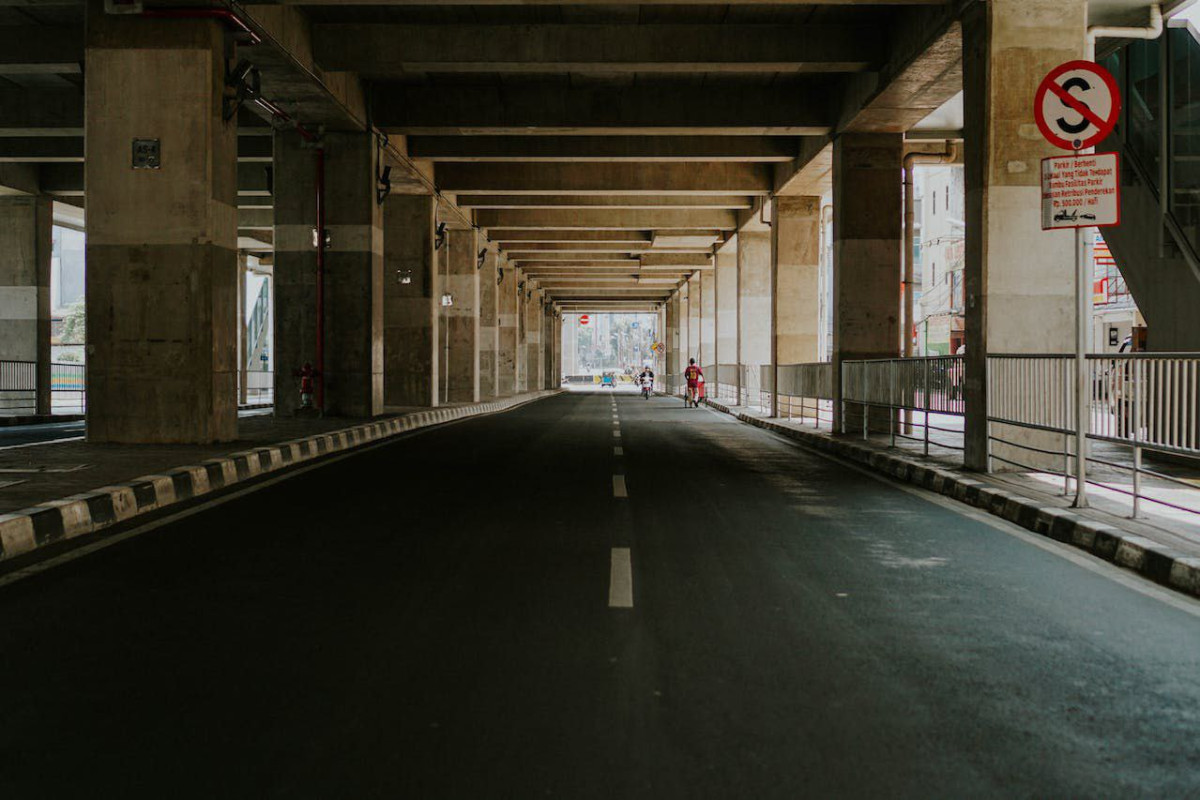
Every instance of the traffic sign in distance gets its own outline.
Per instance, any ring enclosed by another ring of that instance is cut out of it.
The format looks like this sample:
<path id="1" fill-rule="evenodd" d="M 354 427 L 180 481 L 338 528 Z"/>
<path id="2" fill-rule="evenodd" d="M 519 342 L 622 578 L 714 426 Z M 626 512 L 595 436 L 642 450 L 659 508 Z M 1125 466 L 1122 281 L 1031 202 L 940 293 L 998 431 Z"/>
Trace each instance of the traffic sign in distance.
<path id="1" fill-rule="evenodd" d="M 579 317 L 579 325 L 585 326 L 589 324 L 590 320 L 589 315 L 584 314 Z"/>
<path id="2" fill-rule="evenodd" d="M 1117 123 L 1120 110 L 1120 99 L 1117 84 L 1109 72 L 1090 61 L 1078 60 L 1065 63 L 1052 70 L 1043 80 L 1036 91 L 1034 101 L 1034 114 L 1039 129 L 1048 142 L 1061 149 L 1078 150 L 1093 146 L 1108 136 Z"/>

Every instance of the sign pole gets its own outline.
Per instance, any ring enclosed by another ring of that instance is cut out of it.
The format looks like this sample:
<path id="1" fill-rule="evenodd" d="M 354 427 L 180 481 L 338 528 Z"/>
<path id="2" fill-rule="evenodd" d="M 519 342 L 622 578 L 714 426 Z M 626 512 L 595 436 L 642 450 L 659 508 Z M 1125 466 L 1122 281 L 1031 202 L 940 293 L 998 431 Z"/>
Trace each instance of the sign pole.
<path id="1" fill-rule="evenodd" d="M 1075 360 L 1076 463 L 1075 468 L 1076 490 L 1073 508 L 1088 508 L 1086 492 L 1087 459 L 1086 454 L 1086 440 L 1089 424 L 1089 399 L 1086 348 L 1091 282 L 1084 256 L 1083 235 L 1084 228 L 1074 228 L 1076 309 Z"/>

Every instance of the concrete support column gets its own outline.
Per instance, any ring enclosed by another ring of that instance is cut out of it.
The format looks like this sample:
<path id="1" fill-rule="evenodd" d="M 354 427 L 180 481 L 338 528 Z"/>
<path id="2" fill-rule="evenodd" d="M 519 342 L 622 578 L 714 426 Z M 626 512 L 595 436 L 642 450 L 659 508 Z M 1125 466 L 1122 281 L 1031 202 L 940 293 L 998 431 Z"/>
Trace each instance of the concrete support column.
<path id="1" fill-rule="evenodd" d="M 478 260 L 477 233 L 475 229 L 448 231 L 448 291 L 453 299 L 453 305 L 444 308 L 447 335 L 446 364 L 447 387 L 444 396 L 449 403 L 472 403 L 480 401 L 480 294 Z"/>
<path id="2" fill-rule="evenodd" d="M 717 291 L 715 270 L 710 269 L 698 272 L 700 305 L 699 355 L 697 359 L 702 368 L 712 367 L 712 375 L 706 374 L 706 380 L 715 386 L 716 378 L 716 323 Z"/>
<path id="3" fill-rule="evenodd" d="M 727 247 L 717 253 L 715 266 L 717 303 L 716 312 L 716 360 L 719 370 L 719 364 L 734 365 L 738 363 L 738 340 L 739 334 L 738 307 L 737 260 L 735 248 Z M 733 385 L 736 392 L 737 383 L 735 379 Z"/>
<path id="4" fill-rule="evenodd" d="M 554 341 L 555 322 L 554 309 L 551 303 L 547 303 L 544 307 L 543 330 L 544 367 L 543 384 L 542 388 L 549 389 L 553 387 L 556 364 L 556 349 Z"/>
<path id="5" fill-rule="evenodd" d="M 442 279 L 437 270 L 438 256 L 435 246 L 437 202 L 435 197 L 424 195 L 390 195 L 384 204 L 384 402 L 389 407 L 438 405 L 440 364 L 439 333 L 439 308 Z"/>
<path id="6" fill-rule="evenodd" d="M 682 372 L 680 365 L 681 354 L 683 350 L 684 327 L 682 323 L 684 318 L 684 287 L 680 287 L 670 297 L 667 302 L 665 312 L 665 365 L 664 370 L 665 376 L 679 376 Z"/>
<path id="7" fill-rule="evenodd" d="M 536 391 L 543 387 L 545 371 L 545 354 L 543 343 L 544 314 L 542 308 L 542 290 L 530 285 L 534 283 L 530 280 L 526 288 L 525 313 L 527 391 Z"/>
<path id="8" fill-rule="evenodd" d="M 701 274 L 698 270 L 692 274 L 687 283 L 688 311 L 687 325 L 688 335 L 687 344 L 688 350 L 683 364 L 687 365 L 687 359 L 696 359 L 698 366 L 703 363 L 701 331 L 701 316 L 703 300 L 702 295 Z"/>
<path id="9" fill-rule="evenodd" d="M 833 350 L 835 431 L 842 423 L 840 364 L 846 360 L 898 357 L 901 260 L 903 232 L 902 215 L 902 176 L 903 134 L 844 134 L 835 139 L 833 172 L 834 194 L 834 333 Z M 847 408 L 847 430 L 861 430 L 861 407 Z M 880 409 L 880 425 L 886 428 L 888 413 Z"/>
<path id="10" fill-rule="evenodd" d="M 248 404 L 248 359 L 246 335 L 247 277 L 247 256 L 243 253 L 238 253 L 237 320 L 236 326 L 237 336 L 239 382 L 239 404 Z"/>
<path id="11" fill-rule="evenodd" d="M 966 224 L 965 281 L 966 308 L 965 421 L 965 465 L 971 469 L 988 470 L 987 353 L 1068 353 L 1074 350 L 1074 270 L 1073 236 L 1067 232 L 1043 232 L 1040 228 L 1040 158 L 1062 154 L 1031 130 L 1030 111 L 1038 82 L 1056 64 L 1083 57 L 1088 9 L 1085 0 L 996 0 L 971 6 L 963 20 L 964 60 Z M 996 425 L 995 436 L 1035 447 L 1058 450 L 1062 443 L 1058 435 Z M 1061 467 L 1061 458 L 998 443 L 994 455 L 1035 466 Z M 1009 468 L 999 461 L 994 468 Z"/>
<path id="12" fill-rule="evenodd" d="M 51 414 L 51 299 L 50 288 L 52 237 L 52 200 L 48 195 L 26 197 L 0 197 L 0 360 L 35 362 L 34 375 L 35 398 L 0 398 L 0 411 L 19 406 L 24 414 L 32 410 L 40 415 Z"/>
<path id="13" fill-rule="evenodd" d="M 499 396 L 498 329 L 498 305 L 499 297 L 497 277 L 498 249 L 493 245 L 488 247 L 484 257 L 484 263 L 479 275 L 479 295 L 480 301 L 479 324 L 479 391 L 482 399 L 489 400 Z"/>
<path id="14" fill-rule="evenodd" d="M 506 257 L 500 256 L 499 264 L 497 317 L 498 325 L 497 356 L 497 396 L 507 397 L 517 393 L 518 346 L 518 315 L 517 270 L 508 265 Z"/>
<path id="15" fill-rule="evenodd" d="M 771 233 L 773 322 L 772 357 L 775 373 L 772 383 L 777 386 L 779 365 L 814 362 L 818 360 L 819 322 L 820 196 L 797 197 L 777 197 L 774 202 Z M 779 400 L 777 391 L 774 396 L 773 416 L 779 414 Z"/>
<path id="16" fill-rule="evenodd" d="M 88 156 L 84 167 L 87 190 L 86 288 L 88 357 L 88 436 L 90 441 L 139 443 L 216 442 L 236 439 L 237 124 L 222 120 L 226 55 L 225 28 L 216 20 L 153 20 L 105 13 L 103 0 L 89 0 L 87 5 L 85 115 Z M 159 150 L 158 163 L 132 162 L 136 139 L 142 152 Z"/>
<path id="17" fill-rule="evenodd" d="M 579 375 L 577 344 L 579 326 L 577 313 L 563 317 L 561 323 L 564 333 L 561 347 L 562 373 L 566 375 Z"/>
<path id="18" fill-rule="evenodd" d="M 383 242 L 382 214 L 374 193 L 377 148 L 374 138 L 364 133 L 326 134 L 324 180 L 325 224 L 330 239 L 325 254 L 324 299 L 324 363 L 325 413 L 366 418 L 383 412 Z M 307 362 L 317 365 L 316 346 L 317 255 L 312 236 L 316 217 L 316 162 L 313 151 L 295 132 L 278 132 L 275 137 L 275 272 L 277 297 L 275 321 L 276 373 L 276 415 L 291 415 L 299 405 L 298 381 L 292 374 Z"/>
<path id="19" fill-rule="evenodd" d="M 738 361 L 746 378 L 741 389 L 747 392 L 756 392 L 762 387 L 761 380 L 762 367 L 771 361 L 771 234 L 767 231 L 754 231 L 742 230 L 737 235 L 737 251 L 739 351 Z"/>
<path id="20" fill-rule="evenodd" d="M 516 393 L 520 394 L 529 390 L 529 372 L 527 320 L 528 316 L 528 300 L 527 295 L 532 291 L 530 279 L 521 271 L 517 269 L 516 274 L 517 283 L 516 302 L 516 321 L 517 325 L 516 334 L 517 347 L 516 352 Z"/>

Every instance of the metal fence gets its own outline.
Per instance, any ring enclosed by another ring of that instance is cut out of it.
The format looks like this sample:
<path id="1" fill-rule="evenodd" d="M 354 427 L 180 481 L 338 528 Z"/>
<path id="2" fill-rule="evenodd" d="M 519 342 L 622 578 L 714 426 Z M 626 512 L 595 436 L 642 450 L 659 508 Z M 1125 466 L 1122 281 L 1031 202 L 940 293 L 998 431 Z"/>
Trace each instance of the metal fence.
<path id="1" fill-rule="evenodd" d="M 274 402 L 274 372 L 269 370 L 246 371 L 246 390 L 245 395 L 247 403 L 253 405 L 265 404 Z"/>
<path id="2" fill-rule="evenodd" d="M 38 413 L 37 384 L 37 362 L 15 361 L 0 361 L 0 414 L 21 415 Z M 51 362 L 51 387 L 50 408 L 52 413 L 83 413 L 86 409 L 86 368 L 81 364 Z"/>
<path id="3" fill-rule="evenodd" d="M 833 366 L 828 361 L 810 363 L 778 365 L 779 414 L 788 419 L 799 418 L 803 421 L 811 420 L 818 429 L 823 421 L 832 426 Z"/>
<path id="4" fill-rule="evenodd" d="M 952 355 L 898 359 L 855 360 L 842 362 L 842 427 L 845 434 L 847 422 L 846 403 L 887 409 L 888 431 L 894 444 L 896 437 L 921 441 L 927 455 L 931 444 L 952 449 L 963 449 L 962 441 L 949 441 L 944 435 L 939 441 L 932 438 L 934 433 L 961 436 L 961 427 L 948 427 L 943 417 L 960 417 L 965 415 L 965 364 L 963 356 Z M 872 413 L 862 413 L 862 431 L 864 438 L 870 436 Z M 914 428 L 921 428 L 921 437 L 913 435 Z"/>

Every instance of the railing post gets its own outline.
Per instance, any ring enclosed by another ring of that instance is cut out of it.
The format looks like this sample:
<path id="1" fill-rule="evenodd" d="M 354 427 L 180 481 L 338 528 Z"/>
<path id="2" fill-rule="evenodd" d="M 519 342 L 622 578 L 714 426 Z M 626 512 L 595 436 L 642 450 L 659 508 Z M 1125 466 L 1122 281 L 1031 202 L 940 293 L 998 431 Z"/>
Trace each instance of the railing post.
<path id="1" fill-rule="evenodd" d="M 894 449 L 896 442 L 895 419 L 896 418 L 897 396 L 896 398 L 898 380 L 897 373 L 898 363 L 894 360 L 889 363 L 889 392 L 890 408 L 888 408 L 889 433 L 890 437 L 890 447 Z"/>
<path id="2" fill-rule="evenodd" d="M 1141 407 L 1140 397 L 1141 393 L 1141 363 L 1135 359 L 1131 359 L 1128 363 L 1132 371 L 1133 403 L 1132 415 L 1133 419 L 1134 463 L 1133 486 L 1133 518 L 1137 519 L 1140 509 L 1141 470 L 1142 466 L 1142 450 L 1140 445 Z"/>
<path id="3" fill-rule="evenodd" d="M 866 399 L 868 397 L 867 392 L 867 370 L 865 366 L 862 370 L 861 387 L 861 397 L 862 401 L 861 405 L 863 422 L 863 437 L 864 441 L 869 440 L 869 406 Z"/>
<path id="4" fill-rule="evenodd" d="M 930 382 L 931 360 L 927 359 L 924 364 L 923 377 L 924 410 L 923 427 L 924 431 L 923 438 L 923 447 L 925 456 L 929 456 L 929 424 L 930 402 L 930 391 L 929 384 Z"/>

